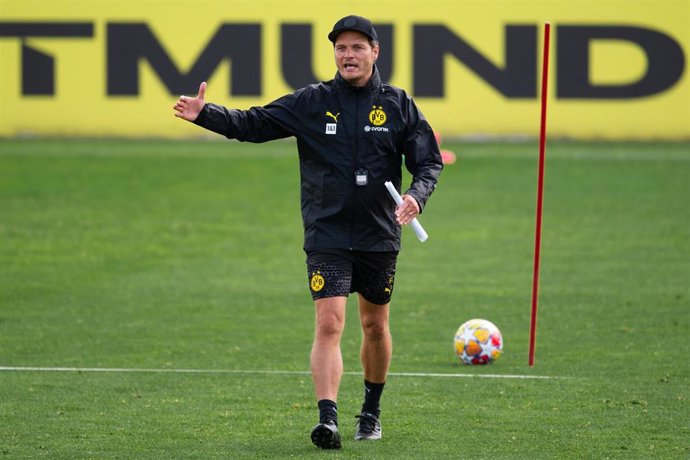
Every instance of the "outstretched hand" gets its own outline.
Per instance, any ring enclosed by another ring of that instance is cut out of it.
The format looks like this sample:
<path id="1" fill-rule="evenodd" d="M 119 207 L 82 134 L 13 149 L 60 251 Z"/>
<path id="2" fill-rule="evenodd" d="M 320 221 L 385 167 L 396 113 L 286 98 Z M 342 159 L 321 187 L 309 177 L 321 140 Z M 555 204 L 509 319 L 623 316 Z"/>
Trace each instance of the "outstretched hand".
<path id="1" fill-rule="evenodd" d="M 205 100 L 204 100 L 207 83 L 202 81 L 199 88 L 198 95 L 194 98 L 186 96 L 180 96 L 173 108 L 176 111 L 175 116 L 189 121 L 195 121 L 205 104 Z"/>

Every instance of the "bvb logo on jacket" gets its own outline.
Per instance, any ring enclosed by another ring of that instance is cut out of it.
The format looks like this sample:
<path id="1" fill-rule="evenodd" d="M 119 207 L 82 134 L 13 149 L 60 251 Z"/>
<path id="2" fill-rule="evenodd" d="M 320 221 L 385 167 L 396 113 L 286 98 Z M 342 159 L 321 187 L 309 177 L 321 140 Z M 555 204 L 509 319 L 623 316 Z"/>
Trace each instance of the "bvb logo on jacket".
<path id="1" fill-rule="evenodd" d="M 383 107 L 374 105 L 368 117 L 369 121 L 373 126 L 366 125 L 363 129 L 367 132 L 374 131 L 389 132 L 388 128 L 382 126 L 387 120 L 387 114 L 383 111 Z"/>
<path id="2" fill-rule="evenodd" d="M 369 114 L 369 120 L 373 125 L 378 126 L 383 125 L 386 121 L 387 117 L 384 111 L 382 106 L 372 106 L 373 110 Z"/>

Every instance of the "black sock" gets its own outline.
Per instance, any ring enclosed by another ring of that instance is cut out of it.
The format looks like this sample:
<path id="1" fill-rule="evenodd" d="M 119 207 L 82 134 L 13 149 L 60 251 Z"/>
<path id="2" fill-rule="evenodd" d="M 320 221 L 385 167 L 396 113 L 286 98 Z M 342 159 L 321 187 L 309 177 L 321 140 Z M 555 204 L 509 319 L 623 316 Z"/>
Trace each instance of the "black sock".
<path id="1" fill-rule="evenodd" d="M 380 415 L 380 411 L 379 407 L 380 403 L 380 399 L 384 388 L 385 383 L 372 383 L 365 380 L 364 382 L 365 392 L 365 396 L 364 403 L 362 407 L 362 412 L 374 413 L 377 417 Z"/>
<path id="2" fill-rule="evenodd" d="M 337 426 L 337 403 L 334 401 L 325 399 L 318 401 L 319 415 L 320 423 L 325 423 L 329 419 L 333 421 Z"/>

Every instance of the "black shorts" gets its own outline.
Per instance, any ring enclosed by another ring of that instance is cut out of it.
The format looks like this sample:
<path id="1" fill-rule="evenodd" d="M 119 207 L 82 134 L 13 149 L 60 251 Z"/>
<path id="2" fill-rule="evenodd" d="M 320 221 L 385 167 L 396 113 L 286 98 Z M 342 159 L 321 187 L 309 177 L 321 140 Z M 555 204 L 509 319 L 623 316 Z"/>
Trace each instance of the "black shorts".
<path id="1" fill-rule="evenodd" d="M 391 300 L 394 284 L 396 265 L 398 252 L 370 252 L 329 249 L 327 250 L 308 250 L 306 262 L 308 273 L 309 287 L 313 300 L 330 297 L 341 296 L 347 297 L 350 293 L 357 292 L 368 301 L 378 305 L 388 304 Z"/>

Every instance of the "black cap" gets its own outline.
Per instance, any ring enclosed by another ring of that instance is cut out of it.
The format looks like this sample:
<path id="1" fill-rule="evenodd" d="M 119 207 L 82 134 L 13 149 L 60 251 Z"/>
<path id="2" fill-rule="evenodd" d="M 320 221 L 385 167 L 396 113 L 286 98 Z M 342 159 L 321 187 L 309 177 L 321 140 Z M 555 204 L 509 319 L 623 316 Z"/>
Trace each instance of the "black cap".
<path id="1" fill-rule="evenodd" d="M 350 15 L 343 18 L 336 22 L 332 30 L 328 35 L 329 40 L 334 43 L 340 33 L 347 31 L 357 31 L 367 36 L 371 40 L 378 41 L 377 33 L 376 32 L 371 21 L 363 17 L 354 15 Z"/>

